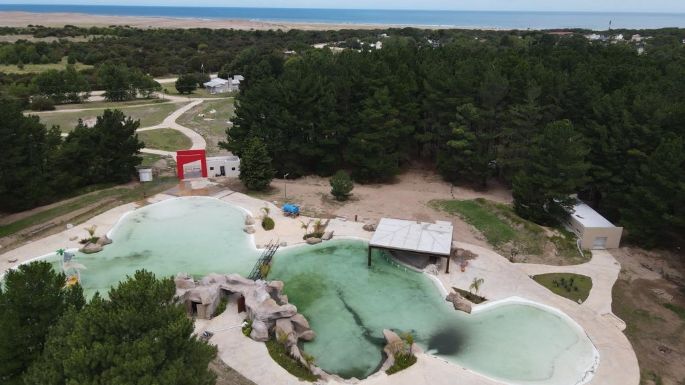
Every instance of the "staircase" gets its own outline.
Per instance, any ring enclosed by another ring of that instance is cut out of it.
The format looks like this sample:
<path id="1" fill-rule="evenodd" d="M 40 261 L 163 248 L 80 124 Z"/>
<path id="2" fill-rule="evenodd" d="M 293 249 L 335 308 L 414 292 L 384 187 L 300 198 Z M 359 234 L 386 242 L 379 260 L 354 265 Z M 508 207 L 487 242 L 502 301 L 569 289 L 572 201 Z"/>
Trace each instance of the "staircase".
<path id="1" fill-rule="evenodd" d="M 279 247 L 278 242 L 270 242 L 265 248 L 252 270 L 248 277 L 249 279 L 253 280 L 257 280 L 267 278 L 264 276 L 262 276 L 262 266 L 266 265 L 270 265 L 272 259 Z"/>

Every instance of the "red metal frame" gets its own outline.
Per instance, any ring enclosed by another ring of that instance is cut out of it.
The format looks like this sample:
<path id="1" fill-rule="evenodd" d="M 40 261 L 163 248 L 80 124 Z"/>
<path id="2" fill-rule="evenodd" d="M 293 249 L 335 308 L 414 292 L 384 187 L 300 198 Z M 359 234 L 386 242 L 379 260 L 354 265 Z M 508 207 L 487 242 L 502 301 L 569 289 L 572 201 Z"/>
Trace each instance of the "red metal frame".
<path id="1" fill-rule="evenodd" d="M 184 174 L 184 165 L 193 162 L 200 160 L 201 164 L 201 174 L 205 179 L 208 175 L 206 156 L 206 150 L 181 150 L 176 152 L 177 172 L 178 178 L 181 180 L 185 179 Z"/>

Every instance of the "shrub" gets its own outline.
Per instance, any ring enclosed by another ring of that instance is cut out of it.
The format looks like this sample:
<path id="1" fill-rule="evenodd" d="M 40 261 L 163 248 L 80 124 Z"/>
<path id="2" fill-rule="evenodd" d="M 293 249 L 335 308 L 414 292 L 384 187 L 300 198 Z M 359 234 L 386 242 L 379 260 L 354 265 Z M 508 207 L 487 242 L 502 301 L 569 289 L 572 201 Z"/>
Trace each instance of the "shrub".
<path id="1" fill-rule="evenodd" d="M 265 343 L 269 353 L 273 360 L 291 374 L 299 378 L 299 379 L 312 382 L 318 380 L 318 377 L 311 372 L 309 368 L 306 367 L 289 355 L 284 345 L 274 340 L 270 340 Z"/>
<path id="2" fill-rule="evenodd" d="M 244 327 L 243 325 L 242 330 L 243 334 L 247 337 L 249 337 L 252 331 L 252 321 L 248 319 L 247 318 L 244 322 Z"/>
<path id="3" fill-rule="evenodd" d="M 240 179 L 249 190 L 258 191 L 266 190 L 269 186 L 274 176 L 275 172 L 272 166 L 267 147 L 259 138 L 252 138 L 248 143 L 241 154 Z"/>
<path id="4" fill-rule="evenodd" d="M 226 309 L 227 305 L 227 298 L 222 298 L 219 303 L 212 316 L 214 317 L 219 315 L 223 313 Z"/>
<path id="5" fill-rule="evenodd" d="M 350 194 L 354 187 L 352 180 L 348 174 L 341 170 L 331 177 L 329 182 L 331 186 L 331 194 L 339 201 L 344 201 L 349 198 Z"/>
<path id="6" fill-rule="evenodd" d="M 50 111 L 55 110 L 55 108 L 53 100 L 45 96 L 34 96 L 31 100 L 30 109 L 34 111 Z"/>
<path id="7" fill-rule="evenodd" d="M 411 366 L 417 362 L 417 358 L 413 354 L 407 353 L 400 353 L 395 356 L 395 361 L 393 365 L 385 371 L 389 375 L 394 374 Z"/>
<path id="8" fill-rule="evenodd" d="M 197 89 L 197 80 L 195 76 L 189 74 L 185 74 L 178 77 L 178 78 L 175 84 L 175 87 L 180 94 L 189 94 L 193 92 Z"/>
<path id="9" fill-rule="evenodd" d="M 275 225 L 275 224 L 274 220 L 270 217 L 265 217 L 264 219 L 263 217 L 262 223 L 261 223 L 264 230 L 269 231 L 274 229 Z"/>

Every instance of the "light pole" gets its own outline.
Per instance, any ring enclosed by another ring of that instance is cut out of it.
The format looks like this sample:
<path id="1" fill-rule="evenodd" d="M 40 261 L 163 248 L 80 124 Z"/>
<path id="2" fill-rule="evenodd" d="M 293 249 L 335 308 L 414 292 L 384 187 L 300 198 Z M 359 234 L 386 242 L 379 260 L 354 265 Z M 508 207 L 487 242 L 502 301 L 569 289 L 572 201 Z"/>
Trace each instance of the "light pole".
<path id="1" fill-rule="evenodd" d="M 287 198 L 287 178 L 289 175 L 289 173 L 285 173 L 284 176 L 284 200 L 288 199 Z"/>

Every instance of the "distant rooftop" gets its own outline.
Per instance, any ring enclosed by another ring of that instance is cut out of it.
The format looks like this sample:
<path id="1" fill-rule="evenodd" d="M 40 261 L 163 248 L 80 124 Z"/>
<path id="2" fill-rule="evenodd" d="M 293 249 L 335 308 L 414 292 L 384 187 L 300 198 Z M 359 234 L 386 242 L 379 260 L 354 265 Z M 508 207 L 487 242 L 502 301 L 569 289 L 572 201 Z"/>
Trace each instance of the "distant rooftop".
<path id="1" fill-rule="evenodd" d="M 574 211 L 572 217 L 582 224 L 585 228 L 608 227 L 615 227 L 614 225 L 598 213 L 588 205 L 580 201 L 573 207 Z"/>
<path id="2" fill-rule="evenodd" d="M 229 82 L 230 81 L 220 78 L 218 78 L 218 77 L 213 79 L 208 82 L 204 83 L 204 86 L 207 87 L 216 87 L 228 84 Z"/>
<path id="3" fill-rule="evenodd" d="M 382 218 L 379 223 L 375 232 L 369 244 L 372 247 L 418 252 L 436 255 L 450 256 L 451 252 L 453 229 L 451 222 L 437 221 L 434 223 L 429 223 L 405 220 L 386 218 Z"/>

